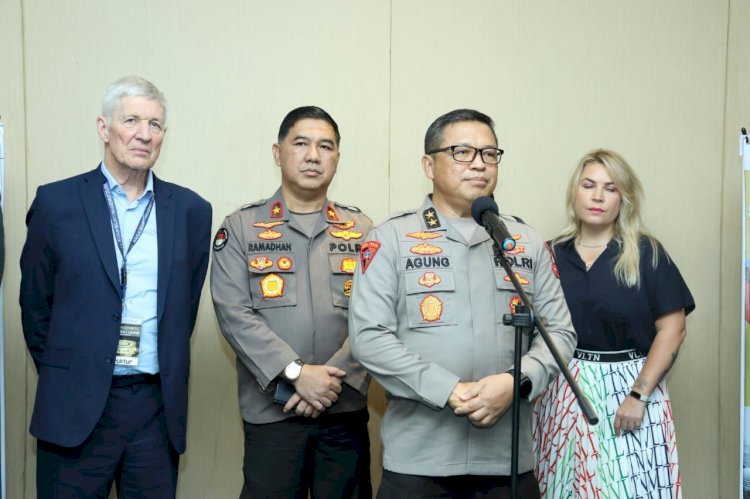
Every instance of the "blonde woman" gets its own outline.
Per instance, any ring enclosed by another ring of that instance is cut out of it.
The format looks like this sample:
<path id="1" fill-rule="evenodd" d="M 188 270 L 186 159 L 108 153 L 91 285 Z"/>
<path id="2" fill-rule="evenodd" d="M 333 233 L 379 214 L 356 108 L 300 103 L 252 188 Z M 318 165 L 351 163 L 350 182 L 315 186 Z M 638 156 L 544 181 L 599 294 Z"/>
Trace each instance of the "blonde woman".
<path id="1" fill-rule="evenodd" d="M 561 375 L 538 398 L 535 405 L 534 446 L 537 462 L 537 475 L 543 497 L 556 498 L 564 497 L 681 497 L 681 485 L 671 407 L 664 378 L 676 360 L 679 349 L 686 335 L 685 318 L 695 307 L 694 300 L 679 271 L 660 243 L 643 228 L 640 216 L 642 187 L 634 172 L 622 156 L 611 150 L 594 150 L 582 158 L 574 172 L 567 191 L 568 225 L 552 243 L 563 289 L 578 337 L 578 346 L 568 367 L 601 418 L 597 426 L 588 426 L 566 382 Z"/>

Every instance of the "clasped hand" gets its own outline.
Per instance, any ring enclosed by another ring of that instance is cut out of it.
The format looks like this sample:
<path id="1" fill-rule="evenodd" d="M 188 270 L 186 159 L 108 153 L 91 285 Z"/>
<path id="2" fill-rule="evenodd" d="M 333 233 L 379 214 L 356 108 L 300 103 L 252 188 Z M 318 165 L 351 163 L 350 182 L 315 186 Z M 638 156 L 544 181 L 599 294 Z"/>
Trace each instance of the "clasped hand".
<path id="1" fill-rule="evenodd" d="M 512 403 L 513 387 L 513 377 L 509 374 L 503 373 L 485 377 L 476 382 L 458 383 L 448 399 L 448 404 L 457 416 L 466 416 L 473 425 L 482 428 L 490 427 L 500 418 L 504 415 Z"/>
<path id="2" fill-rule="evenodd" d="M 297 415 L 308 417 L 317 417 L 336 402 L 342 390 L 342 379 L 347 373 L 339 368 L 330 366 L 305 364 L 302 368 L 299 378 L 294 384 L 295 392 L 286 403 L 283 409 L 285 413 L 294 410 Z"/>

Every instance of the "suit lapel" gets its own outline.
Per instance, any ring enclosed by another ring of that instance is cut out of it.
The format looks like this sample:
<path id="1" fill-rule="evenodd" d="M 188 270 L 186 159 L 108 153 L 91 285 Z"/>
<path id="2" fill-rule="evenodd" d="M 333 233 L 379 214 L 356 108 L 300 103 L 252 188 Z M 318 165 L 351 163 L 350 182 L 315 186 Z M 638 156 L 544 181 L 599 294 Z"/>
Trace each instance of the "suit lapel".
<path id="1" fill-rule="evenodd" d="M 174 248 L 173 249 L 174 239 L 176 208 L 172 190 L 169 185 L 161 181 L 154 174 L 154 186 L 155 204 L 157 225 L 158 259 L 157 300 L 157 321 L 159 322 L 163 316 L 173 260 Z"/>
<path id="2" fill-rule="evenodd" d="M 110 218 L 103 192 L 103 184 L 106 179 L 98 168 L 84 176 L 80 186 L 80 191 L 82 200 L 92 237 L 94 241 L 102 264 L 108 277 L 119 294 L 121 293 L 120 283 Z"/>

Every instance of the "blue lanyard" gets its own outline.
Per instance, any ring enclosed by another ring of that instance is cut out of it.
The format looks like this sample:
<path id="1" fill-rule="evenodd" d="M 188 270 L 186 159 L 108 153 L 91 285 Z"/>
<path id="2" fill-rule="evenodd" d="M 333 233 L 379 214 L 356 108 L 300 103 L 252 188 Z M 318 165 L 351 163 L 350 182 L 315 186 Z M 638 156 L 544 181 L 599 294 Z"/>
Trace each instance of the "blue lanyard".
<path id="1" fill-rule="evenodd" d="M 132 238 L 127 251 L 125 251 L 119 221 L 115 207 L 113 198 L 106 180 L 105 179 L 103 186 L 104 195 L 109 209 L 111 221 L 117 244 L 123 260 L 122 266 L 120 270 L 121 292 L 123 300 L 125 299 L 125 293 L 127 285 L 127 255 L 139 239 L 144 230 L 154 204 L 154 196 L 153 192 Z"/>

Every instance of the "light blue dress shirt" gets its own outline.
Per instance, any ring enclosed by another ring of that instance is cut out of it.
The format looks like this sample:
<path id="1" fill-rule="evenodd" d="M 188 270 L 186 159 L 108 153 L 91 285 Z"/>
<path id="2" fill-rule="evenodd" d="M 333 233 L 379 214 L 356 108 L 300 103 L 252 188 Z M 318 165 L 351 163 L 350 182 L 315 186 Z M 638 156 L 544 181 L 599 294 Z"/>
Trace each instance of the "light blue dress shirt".
<path id="1" fill-rule="evenodd" d="M 142 320 L 138 366 L 127 366 L 115 365 L 114 375 L 123 375 L 143 373 L 156 374 L 159 370 L 157 351 L 157 303 L 158 249 L 156 213 L 156 199 L 150 216 L 140 237 L 127 255 L 127 285 L 122 310 L 122 319 L 133 318 Z M 105 177 L 112 196 L 120 227 L 125 251 L 128 247 L 150 199 L 154 195 L 153 186 L 153 174 L 149 170 L 146 188 L 139 198 L 130 203 L 126 194 L 102 162 L 101 169 Z M 122 268 L 123 256 L 117 246 L 114 228 L 112 234 L 117 259 L 118 271 Z"/>

